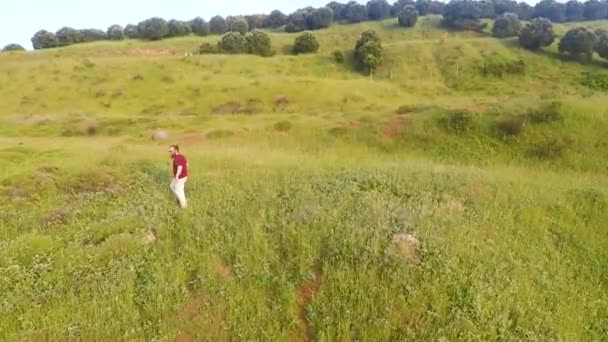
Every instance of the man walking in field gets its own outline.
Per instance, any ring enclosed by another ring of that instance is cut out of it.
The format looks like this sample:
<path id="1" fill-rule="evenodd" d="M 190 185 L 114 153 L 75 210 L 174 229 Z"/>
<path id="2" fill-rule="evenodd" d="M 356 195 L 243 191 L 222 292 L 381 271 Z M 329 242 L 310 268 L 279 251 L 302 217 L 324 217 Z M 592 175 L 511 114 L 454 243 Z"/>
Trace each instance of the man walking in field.
<path id="1" fill-rule="evenodd" d="M 169 148 L 169 152 L 172 158 L 173 176 L 170 187 L 177 199 L 181 208 L 184 209 L 187 207 L 187 202 L 184 188 L 188 178 L 188 164 L 185 156 L 181 154 L 178 145 L 171 145 Z"/>

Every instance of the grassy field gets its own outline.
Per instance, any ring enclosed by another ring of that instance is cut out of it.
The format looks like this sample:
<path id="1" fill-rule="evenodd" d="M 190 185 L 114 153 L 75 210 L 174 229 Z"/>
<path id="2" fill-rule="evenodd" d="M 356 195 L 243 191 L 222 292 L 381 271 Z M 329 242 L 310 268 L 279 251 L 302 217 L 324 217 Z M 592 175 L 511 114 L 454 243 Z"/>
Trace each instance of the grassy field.
<path id="1" fill-rule="evenodd" d="M 270 58 L 222 55 L 182 57 L 206 39 L 192 37 L 153 42 L 94 43 L 46 51 L 0 54 L 0 341 L 78 341 L 355 340 L 535 340 L 592 341 L 608 339 L 608 123 L 607 91 L 587 86 L 588 75 L 608 75 L 608 67 L 599 60 L 586 64 L 558 59 L 555 46 L 537 54 L 519 49 L 514 40 L 496 40 L 485 34 L 452 32 L 443 44 L 437 17 L 422 17 L 414 29 L 398 28 L 395 21 L 334 26 L 316 33 L 322 45 L 318 55 L 292 57 L 287 53 L 295 35 L 271 33 L 277 56 Z M 332 60 L 336 48 L 349 54 L 361 31 L 372 28 L 382 36 L 387 61 L 372 79 Z M 179 142 L 190 162 L 189 209 L 180 212 L 169 192 L 167 144 Z M 520 60 L 526 65 L 523 73 L 499 75 L 485 71 Z M 170 140 L 151 141 L 152 130 L 167 130 Z M 607 27 L 606 21 L 584 24 Z M 419 244 L 402 240 L 413 235 Z"/>

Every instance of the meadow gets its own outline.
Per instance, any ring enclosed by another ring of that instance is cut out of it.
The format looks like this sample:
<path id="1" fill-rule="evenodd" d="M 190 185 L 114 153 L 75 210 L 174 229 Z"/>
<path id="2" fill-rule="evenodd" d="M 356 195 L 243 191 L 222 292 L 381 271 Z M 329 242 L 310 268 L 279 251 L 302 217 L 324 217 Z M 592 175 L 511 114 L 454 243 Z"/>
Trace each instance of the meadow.
<path id="1" fill-rule="evenodd" d="M 538 340 L 591 341 L 608 339 L 608 96 L 601 82 L 590 83 L 588 79 L 608 79 L 608 67 L 600 59 L 587 64 L 559 59 L 555 45 L 539 53 L 521 50 L 514 39 L 496 40 L 486 33 L 452 32 L 444 42 L 438 16 L 426 16 L 412 29 L 398 28 L 395 20 L 336 26 L 315 32 L 322 46 L 317 55 L 292 56 L 288 52 L 296 34 L 270 33 L 277 55 L 272 57 L 209 55 L 184 56 L 205 41 L 214 42 L 218 37 L 190 37 L 151 42 L 101 42 L 27 53 L 0 54 L 0 341 L 75 341 L 360 340 Z M 332 59 L 335 49 L 350 54 L 362 30 L 374 29 L 382 36 L 386 61 L 372 78 Z M 168 144 L 179 143 L 190 162 L 189 209 L 179 211 L 169 191 Z M 503 66 L 523 62 L 524 72 L 504 72 Z M 153 130 L 168 131 L 169 140 L 151 140 Z M 592 27 L 608 27 L 608 22 L 588 22 Z M 415 236 L 416 245 L 402 239 Z M 557 25 L 558 33 L 570 26 Z"/>

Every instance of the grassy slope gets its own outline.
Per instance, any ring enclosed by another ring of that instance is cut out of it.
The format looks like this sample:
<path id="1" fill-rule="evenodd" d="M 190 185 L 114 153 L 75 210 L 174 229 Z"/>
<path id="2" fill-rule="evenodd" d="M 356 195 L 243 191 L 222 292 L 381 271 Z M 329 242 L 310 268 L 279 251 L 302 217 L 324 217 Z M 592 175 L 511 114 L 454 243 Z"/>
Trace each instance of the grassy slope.
<path id="1" fill-rule="evenodd" d="M 179 57 L 202 41 L 194 37 L 154 42 L 97 43 L 41 52 L 0 56 L 0 178 L 3 194 L 0 214 L 0 339 L 162 339 L 356 339 L 538 339 L 597 340 L 607 337 L 608 315 L 608 239 L 606 225 L 608 206 L 606 95 L 580 86 L 581 72 L 602 72 L 602 64 L 581 65 L 556 59 L 553 48 L 541 55 L 522 51 L 512 43 L 470 33 L 454 33 L 441 45 L 437 18 L 426 17 L 413 30 L 398 29 L 393 21 L 334 27 L 317 33 L 323 47 L 317 56 L 284 56 L 294 35 L 272 33 L 279 56 L 267 59 L 245 56 L 211 56 Z M 166 190 L 165 145 L 148 142 L 150 129 L 166 128 L 183 145 L 191 162 L 190 210 L 178 213 Z M 350 50 L 361 31 L 368 28 L 378 29 L 383 38 L 388 60 L 373 80 L 334 64 L 330 56 L 335 49 Z M 527 114 L 559 99 L 561 121 L 525 126 L 522 135 L 505 139 L 495 133 L 495 122 L 506 116 Z M 480 75 L 479 64 L 489 58 L 526 60 L 527 75 L 490 78 Z M 391 242 L 394 233 L 415 233 L 424 245 L 419 265 L 405 263 Z M 468 132 L 455 134 L 440 127 L 452 108 L 477 112 Z M 272 125 L 288 121 L 293 129 L 279 133 Z M 157 243 L 146 247 L 141 239 L 152 231 Z M 277 106 L 277 97 L 287 97 L 289 104 Z M 244 114 L 223 114 L 240 106 Z M 404 114 L 394 114 L 401 105 L 409 105 Z M 537 156 L 539 145 L 552 153 Z"/>

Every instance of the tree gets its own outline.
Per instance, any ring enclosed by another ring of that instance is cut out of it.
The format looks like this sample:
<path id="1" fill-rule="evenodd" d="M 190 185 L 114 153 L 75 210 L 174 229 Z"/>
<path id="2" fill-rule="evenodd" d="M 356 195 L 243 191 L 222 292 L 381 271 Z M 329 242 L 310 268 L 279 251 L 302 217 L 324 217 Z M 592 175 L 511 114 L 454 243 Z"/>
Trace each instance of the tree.
<path id="1" fill-rule="evenodd" d="M 481 9 L 477 1 L 471 0 L 453 0 L 445 6 L 443 17 L 442 24 L 450 28 L 465 30 L 481 30 L 484 26 L 480 23 Z"/>
<path id="2" fill-rule="evenodd" d="M 22 46 L 18 44 L 8 44 L 0 51 L 4 52 L 23 51 L 25 51 L 25 48 Z"/>
<path id="3" fill-rule="evenodd" d="M 416 7 L 416 2 L 413 0 L 397 0 L 391 7 L 390 15 L 393 17 L 398 17 L 401 12 L 402 12 L 407 5 Z"/>
<path id="4" fill-rule="evenodd" d="M 528 21 L 533 18 L 534 12 L 534 7 L 524 2 L 520 2 L 518 5 L 517 10 L 517 14 L 520 20 Z"/>
<path id="5" fill-rule="evenodd" d="M 566 3 L 566 8 L 565 12 L 566 16 L 566 21 L 572 22 L 575 21 L 583 21 L 584 19 L 584 12 L 585 8 L 584 4 L 576 0 L 571 0 Z"/>
<path id="6" fill-rule="evenodd" d="M 554 22 L 560 23 L 566 21 L 566 7 L 565 5 L 554 0 L 543 0 L 535 5 L 535 12 L 534 17 L 539 18 L 546 18 Z"/>
<path id="7" fill-rule="evenodd" d="M 597 39 L 595 32 L 584 27 L 577 27 L 579 28 L 574 28 L 568 31 L 561 39 L 558 46 L 558 51 L 563 54 L 566 54 L 573 58 L 582 58 L 589 62 L 592 58 L 594 49 L 596 45 Z"/>
<path id="8" fill-rule="evenodd" d="M 325 8 L 316 9 L 309 13 L 306 17 L 306 25 L 309 30 L 315 30 L 329 27 L 333 21 L 334 17 L 334 13 L 330 8 L 324 7 Z"/>
<path id="9" fill-rule="evenodd" d="M 189 36 L 187 35 L 191 35 L 193 33 L 191 25 L 189 21 L 180 21 L 180 22 L 184 28 L 185 32 L 184 35 Z"/>
<path id="10" fill-rule="evenodd" d="M 57 36 L 53 33 L 45 30 L 40 30 L 33 36 L 31 40 L 33 45 L 33 48 L 37 50 L 42 49 L 50 48 L 58 46 Z"/>
<path id="11" fill-rule="evenodd" d="M 516 1 L 510 0 L 492 0 L 494 11 L 496 17 L 500 16 L 506 13 L 516 13 L 518 8 L 518 4 Z"/>
<path id="12" fill-rule="evenodd" d="M 248 45 L 245 36 L 237 32 L 228 32 L 222 36 L 218 43 L 218 47 L 221 52 L 231 54 L 243 54 L 248 52 Z"/>
<path id="13" fill-rule="evenodd" d="M 139 32 L 137 26 L 132 24 L 129 24 L 125 27 L 124 32 L 125 36 L 130 39 L 135 39 L 139 38 Z"/>
<path id="14" fill-rule="evenodd" d="M 271 46 L 271 41 L 269 35 L 262 31 L 256 29 L 249 33 L 246 37 L 248 48 L 249 53 L 260 56 L 265 57 L 273 56 L 274 52 Z"/>
<path id="15" fill-rule="evenodd" d="M 481 10 L 481 18 L 494 18 L 495 16 L 494 4 L 489 0 L 482 0 L 478 2 Z"/>
<path id="16" fill-rule="evenodd" d="M 229 25 L 229 31 L 234 32 L 238 32 L 243 35 L 244 35 L 249 31 L 249 27 L 247 22 L 245 18 L 241 17 L 235 17 L 237 18 L 232 18 L 228 21 Z"/>
<path id="17" fill-rule="evenodd" d="M 123 29 L 120 25 L 113 25 L 108 28 L 107 32 L 107 36 L 109 40 L 120 41 L 118 40 L 123 40 L 125 39 L 125 35 Z"/>
<path id="18" fill-rule="evenodd" d="M 381 20 L 389 17 L 391 12 L 391 7 L 389 3 L 385 0 L 370 0 L 367 4 L 368 16 L 370 20 Z"/>
<path id="19" fill-rule="evenodd" d="M 525 48 L 531 50 L 536 50 L 542 47 L 551 45 L 554 41 L 556 36 L 551 21 L 545 18 L 536 18 L 529 22 L 526 26 L 520 33 L 519 38 L 520 45 Z"/>
<path id="20" fill-rule="evenodd" d="M 217 15 L 210 20 L 209 24 L 210 28 L 210 32 L 214 34 L 223 34 L 227 32 L 228 32 L 228 26 L 226 22 L 223 17 Z"/>
<path id="21" fill-rule="evenodd" d="M 168 32 L 167 37 L 178 37 L 186 35 L 186 28 L 183 22 L 173 19 L 167 23 L 168 28 Z"/>
<path id="22" fill-rule="evenodd" d="M 346 5 L 342 3 L 336 1 L 332 1 L 325 6 L 333 11 L 335 21 L 336 20 L 344 20 L 345 18 L 345 13 Z"/>
<path id="23" fill-rule="evenodd" d="M 584 16 L 586 20 L 599 20 L 603 19 L 608 18 L 608 2 L 604 1 L 594 0 L 590 0 L 584 3 Z"/>
<path id="24" fill-rule="evenodd" d="M 357 42 L 355 48 L 354 57 L 358 67 L 363 70 L 368 71 L 372 77 L 374 71 L 380 66 L 383 60 L 383 50 L 380 39 L 375 31 L 364 31 Z"/>
<path id="25" fill-rule="evenodd" d="M 154 17 L 143 21 L 138 24 L 138 31 L 139 37 L 144 39 L 151 40 L 159 40 L 165 37 L 169 34 L 169 29 L 167 21 L 158 17 Z"/>
<path id="26" fill-rule="evenodd" d="M 101 30 L 97 29 L 81 29 L 79 31 L 81 38 L 80 42 L 85 43 L 98 41 L 107 40 L 108 38 L 107 33 Z"/>
<path id="27" fill-rule="evenodd" d="M 418 18 L 418 13 L 415 7 L 410 5 L 404 7 L 398 16 L 398 22 L 401 27 L 411 27 L 415 26 L 416 23 Z"/>
<path id="28" fill-rule="evenodd" d="M 257 14 L 255 15 L 249 15 L 245 16 L 245 18 L 248 24 L 249 30 L 254 31 L 252 30 L 260 29 L 264 27 L 264 23 L 265 17 L 262 15 Z"/>
<path id="29" fill-rule="evenodd" d="M 355 1 L 351 1 L 346 4 L 345 14 L 345 18 L 348 22 L 353 23 L 358 23 L 364 21 L 368 19 L 368 10 L 366 6 L 358 3 Z"/>
<path id="30" fill-rule="evenodd" d="M 73 28 L 67 27 L 63 27 L 56 32 L 57 42 L 58 40 L 58 46 L 66 46 L 82 42 L 82 33 L 77 30 Z"/>
<path id="31" fill-rule="evenodd" d="M 594 50 L 597 52 L 599 56 L 605 59 L 608 59 L 608 30 L 602 29 L 597 29 L 595 32 L 597 38 L 595 46 L 594 45 Z"/>
<path id="32" fill-rule="evenodd" d="M 306 8 L 302 9 L 299 9 L 294 12 L 288 16 L 287 23 L 285 27 L 285 31 L 291 33 L 299 32 L 307 30 L 308 26 L 307 25 L 307 18 L 309 14 L 314 9 L 310 8 Z"/>
<path id="33" fill-rule="evenodd" d="M 294 44 L 293 49 L 293 53 L 297 55 L 298 54 L 316 53 L 320 47 L 319 43 L 317 39 L 313 34 L 309 32 L 305 32 L 296 38 Z"/>
<path id="34" fill-rule="evenodd" d="M 206 36 L 210 34 L 210 29 L 209 25 L 204 19 L 200 17 L 196 17 L 190 21 L 190 26 L 192 30 L 192 33 L 198 36 Z"/>
<path id="35" fill-rule="evenodd" d="M 286 15 L 282 12 L 278 10 L 274 10 L 266 18 L 264 25 L 266 27 L 273 28 L 277 28 L 282 26 L 286 24 L 287 19 L 287 15 Z"/>
<path id="36" fill-rule="evenodd" d="M 504 15 L 495 20 L 492 30 L 493 35 L 498 38 L 514 37 L 518 35 L 521 28 L 521 24 L 519 19 L 517 15 L 513 13 L 505 13 Z"/>

